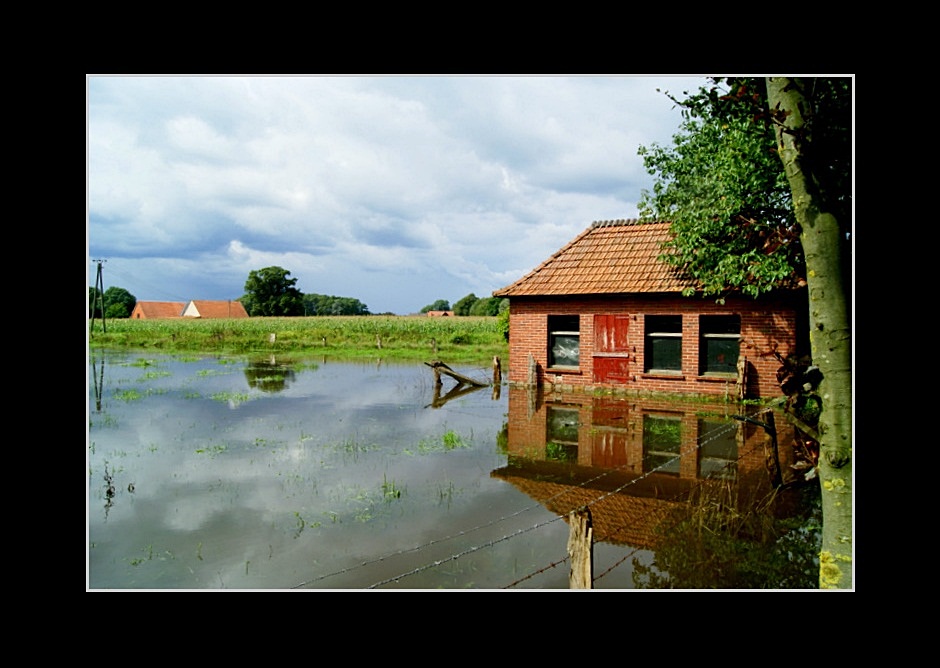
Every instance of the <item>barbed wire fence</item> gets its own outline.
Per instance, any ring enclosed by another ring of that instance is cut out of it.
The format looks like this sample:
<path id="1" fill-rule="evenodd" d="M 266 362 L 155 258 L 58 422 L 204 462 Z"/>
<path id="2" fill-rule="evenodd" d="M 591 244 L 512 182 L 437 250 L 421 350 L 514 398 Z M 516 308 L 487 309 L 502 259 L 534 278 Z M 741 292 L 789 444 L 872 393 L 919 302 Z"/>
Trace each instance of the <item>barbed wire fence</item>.
<path id="1" fill-rule="evenodd" d="M 556 500 L 571 493 L 570 487 L 548 498 L 488 522 L 441 537 L 410 548 L 393 551 L 355 565 L 311 578 L 293 586 L 293 590 L 308 588 L 331 579 L 408 554 L 419 554 L 426 550 L 459 538 L 464 538 L 481 530 L 494 527 L 536 509 L 543 509 Z M 375 582 L 363 589 L 376 589 L 389 584 L 397 584 L 411 577 L 527 534 L 566 519 L 567 513 L 508 532 L 497 538 L 486 540 L 455 552 L 445 557 L 431 559 L 409 569 Z M 578 503 L 577 508 L 590 508 L 615 495 L 628 492 L 629 488 L 672 466 L 682 456 L 678 454 L 633 479 L 596 496 L 586 504 Z M 503 589 L 513 589 L 525 582 L 565 564 L 570 560 L 566 553 L 499 587 Z M 696 450 L 700 450 L 712 441 L 725 436 L 739 427 L 736 422 L 731 421 L 719 429 L 712 430 L 706 437 L 697 439 Z M 593 577 L 594 582 L 601 580 L 625 564 L 644 548 L 634 547 L 602 572 Z M 583 490 L 589 489 L 604 478 L 622 471 L 624 467 L 613 467 L 605 470 L 597 475 L 571 487 Z M 737 453 L 737 458 L 726 463 L 725 468 L 733 466 L 762 446 L 758 444 Z M 689 498 L 692 489 L 664 500 L 676 502 L 681 502 Z M 765 407 L 744 418 L 748 421 L 755 422 L 758 416 L 773 409 Z M 608 535 L 609 539 L 630 526 L 623 524 Z M 693 488 L 704 484 L 714 478 L 706 477 L 697 480 Z M 712 476 L 721 472 L 715 471 Z"/>

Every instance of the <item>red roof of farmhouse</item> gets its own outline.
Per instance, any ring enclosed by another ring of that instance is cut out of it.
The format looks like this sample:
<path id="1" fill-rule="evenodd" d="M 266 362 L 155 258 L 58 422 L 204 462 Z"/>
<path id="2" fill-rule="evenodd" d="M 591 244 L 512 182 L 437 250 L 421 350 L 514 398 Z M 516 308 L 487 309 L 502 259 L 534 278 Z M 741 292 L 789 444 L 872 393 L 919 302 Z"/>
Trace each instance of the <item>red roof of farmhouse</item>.
<path id="1" fill-rule="evenodd" d="M 195 308 L 199 317 L 208 319 L 229 318 L 248 318 L 249 316 L 241 302 L 232 300 L 227 301 L 205 300 L 193 300 L 189 304 Z M 188 308 L 186 315 L 190 315 Z"/>
<path id="2" fill-rule="evenodd" d="M 662 243 L 672 238 L 668 222 L 640 222 L 637 218 L 596 222 L 529 273 L 510 285 L 492 292 L 498 297 L 638 293 L 675 293 L 696 285 L 695 281 L 684 277 L 674 268 L 660 261 L 658 257 L 663 254 Z"/>
<path id="3" fill-rule="evenodd" d="M 185 302 L 147 301 L 137 301 L 130 318 L 141 319 L 157 319 L 180 318 L 183 310 L 185 306 Z"/>

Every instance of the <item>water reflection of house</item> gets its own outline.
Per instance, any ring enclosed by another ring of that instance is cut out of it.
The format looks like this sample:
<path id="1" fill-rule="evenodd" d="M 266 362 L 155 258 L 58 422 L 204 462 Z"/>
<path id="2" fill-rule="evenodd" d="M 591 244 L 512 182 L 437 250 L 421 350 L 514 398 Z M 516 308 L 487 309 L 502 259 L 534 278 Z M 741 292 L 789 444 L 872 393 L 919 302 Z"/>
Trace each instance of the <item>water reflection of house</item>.
<path id="1" fill-rule="evenodd" d="M 734 480 L 742 500 L 771 490 L 774 471 L 780 471 L 786 483 L 794 480 L 790 466 L 793 447 L 780 447 L 775 455 L 771 436 L 761 426 L 734 418 L 742 407 L 721 401 L 713 403 L 621 396 L 592 396 L 581 391 L 543 393 L 536 388 L 509 387 L 508 464 L 491 475 L 506 480 L 556 514 L 566 516 L 571 511 L 587 505 L 591 509 L 595 540 L 641 548 L 655 547 L 657 526 L 687 511 L 688 492 L 705 480 Z M 776 422 L 778 443 L 790 444 L 794 433 L 781 416 Z"/>
<path id="2" fill-rule="evenodd" d="M 716 299 L 682 295 L 696 285 L 659 260 L 663 243 L 670 238 L 669 224 L 623 220 L 596 222 L 527 275 L 492 294 L 510 299 L 508 382 L 588 389 L 613 388 L 642 392 L 659 392 L 763 398 L 783 395 L 775 375 L 781 365 L 776 355 L 802 354 L 806 330 L 806 288 L 781 289 L 757 299 L 739 294 L 727 295 L 720 304 Z"/>

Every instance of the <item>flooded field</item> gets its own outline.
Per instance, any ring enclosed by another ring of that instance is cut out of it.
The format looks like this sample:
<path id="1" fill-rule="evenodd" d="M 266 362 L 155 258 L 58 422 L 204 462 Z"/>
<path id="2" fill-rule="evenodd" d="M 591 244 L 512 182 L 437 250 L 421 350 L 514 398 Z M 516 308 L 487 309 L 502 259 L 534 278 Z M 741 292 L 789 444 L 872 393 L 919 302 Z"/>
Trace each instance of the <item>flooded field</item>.
<path id="1" fill-rule="evenodd" d="M 312 358 L 237 358 L 94 352 L 88 365 L 87 504 L 87 588 L 105 589 L 568 589 L 568 511 L 589 506 L 594 517 L 594 589 L 624 589 L 665 585 L 653 563 L 667 527 L 700 479 L 768 482 L 764 430 L 734 419 L 732 412 L 584 397 L 542 397 L 503 386 L 459 387 L 447 376 L 437 386 L 432 369 L 423 364 L 351 363 Z M 764 586 L 813 587 L 812 540 L 803 531 L 806 555 L 783 576 L 767 574 Z M 489 384 L 490 369 L 454 366 L 459 373 Z M 737 585 L 718 580 L 690 586 L 755 586 L 752 572 Z"/>

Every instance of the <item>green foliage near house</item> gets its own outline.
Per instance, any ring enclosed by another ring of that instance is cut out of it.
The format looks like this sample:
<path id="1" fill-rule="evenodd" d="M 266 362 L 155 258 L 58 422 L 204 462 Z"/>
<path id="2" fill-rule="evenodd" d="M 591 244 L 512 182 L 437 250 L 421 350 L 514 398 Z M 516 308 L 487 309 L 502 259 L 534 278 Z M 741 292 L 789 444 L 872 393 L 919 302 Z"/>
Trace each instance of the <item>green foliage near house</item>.
<path id="1" fill-rule="evenodd" d="M 666 245 L 663 260 L 685 271 L 701 284 L 706 294 L 719 296 L 735 291 L 754 296 L 781 286 L 795 286 L 806 279 L 806 259 L 789 183 L 780 158 L 773 119 L 767 108 L 767 86 L 763 78 L 712 79 L 713 84 L 681 99 L 665 93 L 682 108 L 683 121 L 670 146 L 641 146 L 639 152 L 649 173 L 657 178 L 652 191 L 643 191 L 639 205 L 643 220 L 668 220 L 677 237 Z M 813 80 L 816 109 L 814 140 L 831 187 L 825 191 L 845 233 L 844 244 L 849 245 L 851 174 L 851 89 L 847 78 Z"/>
<path id="2" fill-rule="evenodd" d="M 664 246 L 662 258 L 698 281 L 707 295 L 722 297 L 733 292 L 756 296 L 780 287 L 807 285 L 809 334 L 812 362 L 822 380 L 809 390 L 822 406 L 817 425 L 810 425 L 810 436 L 819 443 L 818 473 L 822 491 L 823 547 L 820 553 L 820 588 L 851 588 L 853 563 L 852 478 L 852 369 L 851 322 L 853 197 L 852 79 L 848 77 L 771 77 L 712 79 L 712 85 L 682 99 L 666 94 L 682 108 L 683 122 L 670 147 L 640 147 L 647 171 L 657 179 L 652 192 L 642 192 L 640 207 L 643 220 L 669 220 L 676 239 Z"/>

